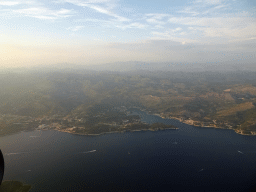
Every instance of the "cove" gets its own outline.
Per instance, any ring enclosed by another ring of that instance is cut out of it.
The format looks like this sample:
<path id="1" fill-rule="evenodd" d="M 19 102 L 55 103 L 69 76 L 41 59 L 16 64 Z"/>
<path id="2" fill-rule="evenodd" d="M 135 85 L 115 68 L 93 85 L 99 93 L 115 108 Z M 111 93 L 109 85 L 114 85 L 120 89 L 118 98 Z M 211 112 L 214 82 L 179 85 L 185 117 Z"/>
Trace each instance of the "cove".
<path id="1" fill-rule="evenodd" d="M 256 184 L 256 140 L 254 136 L 246 136 L 237 134 L 232 130 L 193 127 L 171 119 L 166 119 L 138 110 L 133 110 L 132 114 L 140 114 L 142 121 L 149 123 L 160 122 L 177 126 L 179 130 L 145 131 L 135 132 L 115 133 L 96 136 L 83 136 L 49 130 L 43 131 L 22 132 L 0 138 L 0 146 L 5 158 L 6 166 L 4 180 L 16 180 L 32 186 L 31 192 L 44 191 L 246 191 Z"/>

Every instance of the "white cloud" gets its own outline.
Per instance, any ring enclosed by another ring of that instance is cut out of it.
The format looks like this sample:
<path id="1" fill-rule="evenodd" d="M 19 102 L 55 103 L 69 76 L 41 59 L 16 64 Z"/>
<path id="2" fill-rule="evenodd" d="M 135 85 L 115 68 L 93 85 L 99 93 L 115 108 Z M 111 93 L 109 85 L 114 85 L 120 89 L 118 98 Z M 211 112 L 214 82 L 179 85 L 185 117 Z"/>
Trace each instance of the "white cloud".
<path id="1" fill-rule="evenodd" d="M 187 33 L 179 30 L 173 29 L 169 30 L 167 30 L 163 32 L 155 31 L 151 32 L 151 33 L 154 37 L 150 38 L 153 40 L 166 40 L 170 41 L 169 40 L 181 43 L 182 44 L 183 42 L 190 43 L 195 43 L 198 41 L 189 38 L 187 37 Z"/>
<path id="2" fill-rule="evenodd" d="M 74 32 L 75 32 L 80 30 L 84 28 L 84 26 L 77 26 L 73 27 L 70 27 L 66 29 Z"/>
<path id="3" fill-rule="evenodd" d="M 73 15 L 74 11 L 62 8 L 63 9 L 54 9 L 48 8 L 49 4 L 44 4 L 44 1 L 34 0 L 17 0 L 13 1 L 8 1 L 0 2 L 0 5 L 12 6 L 9 10 L 3 9 L 1 11 L 3 16 L 6 16 L 6 18 L 9 18 L 17 16 L 22 17 L 22 16 L 31 17 L 37 18 L 43 20 L 52 20 L 69 17 Z M 14 6 L 16 5 L 22 5 L 20 6 Z"/>
<path id="4" fill-rule="evenodd" d="M 224 27 L 233 28 L 240 28 L 248 26 L 256 23 L 256 19 L 255 18 L 241 17 L 216 17 L 212 18 L 206 17 L 202 18 L 198 17 L 173 17 L 169 19 L 169 22 L 172 23 L 184 25 L 196 26 L 205 27 L 211 27 L 220 28 Z"/>
<path id="5" fill-rule="evenodd" d="M 107 20 L 97 19 L 93 19 L 87 18 L 89 19 L 82 19 L 76 20 L 76 23 L 81 23 L 86 22 L 86 23 L 90 22 L 95 23 L 98 25 L 101 25 L 105 27 L 114 28 L 118 28 L 123 30 L 135 28 L 133 29 L 145 29 L 149 26 L 148 25 L 140 23 L 141 22 L 134 22 L 124 23 L 117 20 Z"/>
<path id="6" fill-rule="evenodd" d="M 189 16 L 197 16 L 202 15 L 200 16 L 209 15 L 216 15 L 220 12 L 227 9 L 231 4 L 226 0 L 227 1 L 219 0 L 194 0 L 188 6 L 183 8 L 183 9 L 177 11 L 177 13 L 186 14 Z"/>
<path id="7" fill-rule="evenodd" d="M 130 28 L 144 29 L 148 26 L 137 22 L 133 22 L 135 23 L 131 23 L 126 25 L 117 25 L 116 27 L 120 28 L 124 30 Z"/>
<path id="8" fill-rule="evenodd" d="M 69 3 L 78 6 L 83 7 L 87 7 L 92 9 L 98 12 L 99 13 L 107 15 L 111 17 L 113 17 L 117 20 L 121 22 L 126 22 L 130 21 L 130 19 L 123 17 L 117 14 L 112 11 L 111 10 L 116 6 L 113 0 L 59 0 L 54 2 L 61 3 Z"/>
<path id="9" fill-rule="evenodd" d="M 255 27 L 256 19 L 248 12 L 239 12 L 236 16 L 222 11 L 232 9 L 230 6 L 230 0 L 198 0 L 190 1 L 184 8 L 176 7 L 174 8 L 172 14 L 160 13 L 141 13 L 137 10 L 127 14 L 127 12 L 122 12 L 126 7 L 122 5 L 118 5 L 119 1 L 117 0 L 56 0 L 46 3 L 45 1 L 33 0 L 16 0 L 2 1 L 0 0 L 0 5 L 7 9 L 1 9 L 1 16 L 5 14 L 10 16 L 15 15 L 32 17 L 44 20 L 53 20 L 76 16 L 81 18 L 79 19 L 73 20 L 75 27 L 69 27 L 68 30 L 73 31 L 81 30 L 84 26 L 84 22 L 89 22 L 101 27 L 118 28 L 123 30 L 132 29 L 147 29 L 143 32 L 149 33 L 142 38 L 151 38 L 169 39 L 181 42 L 203 42 L 207 39 L 207 42 L 224 41 L 237 41 L 243 39 L 256 38 L 256 32 Z M 92 12 L 98 13 L 85 16 L 83 12 L 88 11 L 89 8 L 91 13 Z M 71 5 L 76 11 L 63 8 Z M 52 3 L 55 3 L 54 8 Z M 21 6 L 14 6 L 16 5 L 23 5 Z"/>
<path id="10" fill-rule="evenodd" d="M 193 16 L 199 15 L 200 14 L 199 11 L 195 11 L 192 7 L 187 7 L 182 10 L 180 11 L 177 11 L 177 13 L 181 13 L 190 14 Z"/>
<path id="11" fill-rule="evenodd" d="M 239 39 L 244 39 L 249 38 L 256 37 L 256 20 L 255 18 L 245 17 L 215 17 L 211 18 L 207 17 L 173 17 L 169 19 L 170 23 L 182 25 L 188 27 L 188 31 L 190 35 L 195 32 L 200 33 L 201 31 L 201 35 L 200 38 L 204 40 L 208 37 L 208 42 L 210 42 L 212 37 L 213 38 L 218 37 L 220 38 L 217 40 L 224 41 L 222 40 L 229 42 L 229 41 L 233 41 Z M 216 39 L 212 40 L 216 42 Z"/>
<path id="12" fill-rule="evenodd" d="M 148 18 L 150 19 L 146 19 L 147 22 L 151 24 L 163 25 L 167 22 L 160 21 L 156 19 L 152 18 Z"/>
<path id="13" fill-rule="evenodd" d="M 220 4 L 224 1 L 222 0 L 196 0 L 192 3 L 198 4 L 196 3 L 201 4 L 215 5 Z"/>
<path id="14" fill-rule="evenodd" d="M 0 5 L 7 6 L 23 5 L 29 5 L 27 6 L 31 5 L 35 5 L 33 6 L 37 5 L 41 5 L 43 4 L 39 1 L 35 0 L 16 0 L 12 1 L 8 0 L 9 1 L 2 1 L 1 0 Z"/>
<path id="15" fill-rule="evenodd" d="M 141 22 L 135 22 L 136 19 L 134 20 L 120 15 L 115 13 L 113 9 L 116 6 L 111 6 L 113 3 L 113 1 L 109 0 L 84 1 L 80 0 L 61 0 L 65 2 L 71 3 L 78 6 L 85 7 L 92 9 L 99 13 L 107 15 L 106 19 L 102 20 L 102 19 L 89 18 L 77 20 L 76 22 L 92 22 L 99 23 L 101 26 L 115 28 L 119 28 L 123 30 L 134 28 L 137 29 L 143 29 L 147 28 L 148 25 Z M 160 15 L 150 15 L 152 18 L 153 16 L 156 18 L 164 17 L 164 14 Z M 164 23 L 161 23 L 157 22 L 158 26 L 159 25 Z"/>
<path id="16" fill-rule="evenodd" d="M 152 28 L 155 29 L 164 29 L 164 26 L 160 25 L 156 25 Z"/>
<path id="17" fill-rule="evenodd" d="M 0 2 L 0 5 L 7 6 L 12 6 L 20 4 L 20 2 L 14 1 L 7 1 L 3 2 Z"/>
<path id="18" fill-rule="evenodd" d="M 220 9 L 228 6 L 226 5 L 217 5 L 219 6 L 215 6 L 214 9 Z"/>
<path id="19" fill-rule="evenodd" d="M 166 24 L 168 23 L 168 17 L 170 17 L 170 15 L 168 14 L 152 13 L 148 14 L 144 14 L 146 15 L 141 19 L 144 20 L 145 20 L 148 25 L 151 26 L 151 29 L 164 29 Z"/>
<path id="20" fill-rule="evenodd" d="M 177 29 L 176 27 L 174 31 L 181 31 L 183 29 L 179 27 Z"/>
<path id="21" fill-rule="evenodd" d="M 223 37 L 232 40 L 239 39 L 243 39 L 252 38 L 256 37 L 256 25 L 249 25 L 249 26 L 242 28 L 238 28 L 234 29 L 225 27 L 219 28 L 210 28 L 210 27 L 202 29 L 206 37 Z"/>
<path id="22" fill-rule="evenodd" d="M 153 13 L 149 13 L 151 14 L 147 14 L 144 16 L 149 17 L 161 20 L 162 19 L 166 17 L 167 17 L 171 16 L 169 14 L 165 14 Z"/>
<path id="23" fill-rule="evenodd" d="M 109 16 L 111 16 L 118 20 L 118 21 L 125 22 L 130 21 L 130 19 L 120 16 L 108 10 L 103 7 L 97 5 L 89 4 L 85 4 L 84 7 L 88 7 L 100 13 L 105 14 Z"/>
<path id="24" fill-rule="evenodd" d="M 52 20 L 56 19 L 69 17 L 71 16 L 73 11 L 72 10 L 64 9 L 57 10 L 53 10 L 43 7 L 31 7 L 33 8 L 19 9 L 15 10 L 12 12 L 18 13 L 23 15 L 40 19 L 47 20 Z"/>
<path id="25" fill-rule="evenodd" d="M 112 3 L 110 2 L 114 3 L 114 1 L 110 0 L 55 0 L 56 3 L 69 3 L 79 6 L 84 6 L 86 4 L 97 4 L 108 3 Z"/>

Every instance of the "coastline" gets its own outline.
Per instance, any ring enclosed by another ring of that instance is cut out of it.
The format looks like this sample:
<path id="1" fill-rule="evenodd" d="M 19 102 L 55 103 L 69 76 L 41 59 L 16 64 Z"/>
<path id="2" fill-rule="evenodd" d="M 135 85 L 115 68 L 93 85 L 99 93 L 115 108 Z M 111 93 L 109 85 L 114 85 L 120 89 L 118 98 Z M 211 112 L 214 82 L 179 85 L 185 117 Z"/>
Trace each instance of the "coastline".
<path id="1" fill-rule="evenodd" d="M 174 119 L 180 121 L 182 123 L 196 127 L 201 128 L 206 128 L 221 129 L 232 130 L 238 134 L 242 135 L 251 136 L 256 136 L 256 133 L 251 132 L 251 134 L 242 133 L 244 132 L 241 130 L 236 129 L 232 128 L 219 127 L 215 126 L 206 126 L 194 125 L 193 123 L 185 122 L 188 120 L 181 120 L 183 119 L 173 117 L 167 118 L 160 116 L 164 119 Z M 204 122 L 198 122 L 202 124 Z"/>
<path id="2" fill-rule="evenodd" d="M 160 128 L 162 129 L 158 128 L 160 129 L 146 129 L 130 130 L 116 131 L 108 132 L 104 132 L 96 134 L 79 133 L 78 133 L 67 130 L 53 129 L 53 130 L 61 132 L 65 132 L 66 133 L 78 135 L 93 136 L 98 136 L 106 134 L 118 133 L 133 132 L 148 131 L 156 131 L 171 130 L 177 130 L 180 128 Z"/>
<path id="3" fill-rule="evenodd" d="M 185 120 L 182 118 L 177 117 L 162 113 L 152 113 L 149 111 L 145 109 L 141 109 L 138 107 L 130 107 L 129 110 L 136 109 L 146 113 L 148 115 L 153 115 L 163 118 L 161 119 L 166 119 L 177 120 L 182 123 L 193 126 L 199 128 L 203 128 L 226 129 L 235 131 L 237 134 L 249 136 L 256 136 L 256 132 L 254 132 L 246 133 L 242 130 L 238 129 L 235 129 L 231 127 L 226 127 L 216 126 L 216 124 L 212 124 L 205 126 L 202 125 L 206 122 L 195 121 L 191 119 L 187 119 Z M 91 133 L 78 133 L 73 131 L 68 128 L 66 129 L 60 129 L 56 128 L 50 129 L 52 130 L 61 131 L 59 132 L 64 132 L 77 135 L 96 136 L 113 133 L 135 132 L 144 131 L 158 131 L 170 129 L 175 130 L 180 129 L 176 127 L 177 128 L 165 128 L 145 129 L 127 130 L 125 129 L 118 131 L 103 132 L 95 134 Z M 126 113 L 126 115 L 130 116 L 130 113 Z M 40 130 L 44 130 L 44 129 L 40 129 Z M 50 130 L 49 129 L 46 129 L 46 130 Z"/>
<path id="4" fill-rule="evenodd" d="M 163 115 L 165 114 L 157 114 L 159 113 L 150 114 L 150 112 L 149 111 L 145 109 L 141 109 L 137 107 L 133 107 L 128 109 L 139 109 L 141 111 L 145 112 L 149 115 L 153 115 L 161 117 L 163 119 L 170 119 L 177 120 L 182 123 L 196 127 L 201 128 L 208 128 L 221 129 L 225 129 L 232 130 L 238 134 L 242 135 L 251 136 L 256 136 L 256 132 L 251 132 L 251 134 L 243 133 L 243 131 L 238 129 L 230 128 L 221 127 L 213 126 L 203 126 L 201 125 L 205 122 L 197 122 L 202 124 L 200 125 L 202 126 L 198 125 L 194 125 L 194 121 L 192 120 L 184 120 L 181 118 L 176 117 L 172 116 L 170 116 L 167 118 Z"/>

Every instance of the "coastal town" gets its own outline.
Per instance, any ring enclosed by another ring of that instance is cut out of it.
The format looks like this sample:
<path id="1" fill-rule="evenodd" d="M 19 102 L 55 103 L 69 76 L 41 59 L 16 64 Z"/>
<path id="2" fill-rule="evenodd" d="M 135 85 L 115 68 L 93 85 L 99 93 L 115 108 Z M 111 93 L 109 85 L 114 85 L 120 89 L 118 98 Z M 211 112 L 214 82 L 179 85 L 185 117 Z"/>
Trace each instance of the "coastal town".
<path id="1" fill-rule="evenodd" d="M 4 135 L 8 133 L 15 132 L 19 129 L 20 131 L 39 130 L 55 130 L 74 134 L 89 135 L 96 135 L 115 132 L 135 131 L 148 130 L 153 131 L 167 129 L 179 129 L 172 125 L 167 125 L 160 123 L 155 123 L 151 125 L 141 121 L 141 118 L 137 115 L 130 115 L 130 113 L 124 105 L 120 107 L 115 107 L 111 110 L 105 111 L 99 111 L 99 114 L 92 116 L 88 115 L 80 118 L 78 114 L 69 115 L 65 116 L 61 115 L 57 115 L 38 117 L 34 118 L 30 116 L 4 115 L 1 116 L 0 121 L 2 124 L 2 128 L 0 131 L 0 135 Z M 8 126 L 8 131 L 4 128 Z"/>

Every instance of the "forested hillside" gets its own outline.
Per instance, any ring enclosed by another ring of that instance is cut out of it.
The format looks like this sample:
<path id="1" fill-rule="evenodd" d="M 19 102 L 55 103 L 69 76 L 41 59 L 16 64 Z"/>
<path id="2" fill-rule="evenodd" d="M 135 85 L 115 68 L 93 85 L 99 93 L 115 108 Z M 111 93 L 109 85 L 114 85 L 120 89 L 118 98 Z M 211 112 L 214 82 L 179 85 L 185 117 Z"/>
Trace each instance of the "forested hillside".
<path id="1" fill-rule="evenodd" d="M 127 109 L 134 107 L 138 107 L 152 113 L 156 113 L 166 118 L 175 118 L 186 123 L 197 126 L 205 126 L 235 129 L 237 133 L 248 134 L 256 134 L 256 73 L 252 72 L 229 72 L 224 73 L 210 72 L 192 73 L 155 71 L 157 72 L 142 71 L 132 72 L 107 72 L 81 71 L 66 72 L 62 71 L 48 72 L 31 71 L 22 73 L 5 73 L 0 75 L 0 107 L 2 132 L 14 132 L 23 129 L 29 129 L 34 128 L 42 124 L 45 119 L 57 118 L 69 121 L 69 126 L 78 126 L 77 122 L 83 122 L 87 122 L 87 127 L 99 127 L 99 123 L 110 123 L 112 127 L 114 123 L 119 123 L 127 121 Z M 53 124 L 56 121 L 51 120 Z"/>

